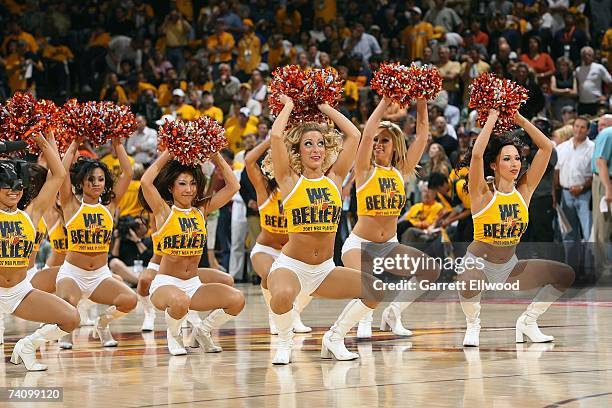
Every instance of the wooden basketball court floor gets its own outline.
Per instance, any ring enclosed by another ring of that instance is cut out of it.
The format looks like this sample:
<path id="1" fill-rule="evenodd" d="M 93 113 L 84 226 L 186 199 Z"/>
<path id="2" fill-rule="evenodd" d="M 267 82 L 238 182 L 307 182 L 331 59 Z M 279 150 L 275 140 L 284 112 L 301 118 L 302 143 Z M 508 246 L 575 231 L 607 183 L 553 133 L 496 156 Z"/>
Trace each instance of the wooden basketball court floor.
<path id="1" fill-rule="evenodd" d="M 171 406 L 176 407 L 360 407 L 612 407 L 612 301 L 612 289 L 595 289 L 554 305 L 539 320 L 541 330 L 556 337 L 555 342 L 547 344 L 514 344 L 514 322 L 527 305 L 521 301 L 483 303 L 481 347 L 464 349 L 461 344 L 466 323 L 459 304 L 454 297 L 414 303 L 404 314 L 404 324 L 415 332 L 412 338 L 399 338 L 391 334 L 375 331 L 372 340 L 357 341 L 354 329 L 346 340 L 348 348 L 359 351 L 360 359 L 346 362 L 319 359 L 321 338 L 347 302 L 315 299 L 303 313 L 303 321 L 315 328 L 311 334 L 297 335 L 293 365 L 271 366 L 276 336 L 268 335 L 266 310 L 258 286 L 237 285 L 247 296 L 247 306 L 241 315 L 215 335 L 224 351 L 218 354 L 206 354 L 192 348 L 187 356 L 171 356 L 167 353 L 163 315 L 158 311 L 155 333 L 140 333 L 141 308 L 112 325 L 119 347 L 103 349 L 91 336 L 92 328 L 78 328 L 73 350 L 59 350 L 56 342 L 43 346 L 42 361 L 50 366 L 48 371 L 27 373 L 23 366 L 14 366 L 8 361 L 15 342 L 38 326 L 10 317 L 5 318 L 7 328 L 0 370 L 0 387 L 63 387 L 63 403 L 0 402 L 0 406 L 135 407 Z M 383 307 L 373 314 L 376 328 Z"/>

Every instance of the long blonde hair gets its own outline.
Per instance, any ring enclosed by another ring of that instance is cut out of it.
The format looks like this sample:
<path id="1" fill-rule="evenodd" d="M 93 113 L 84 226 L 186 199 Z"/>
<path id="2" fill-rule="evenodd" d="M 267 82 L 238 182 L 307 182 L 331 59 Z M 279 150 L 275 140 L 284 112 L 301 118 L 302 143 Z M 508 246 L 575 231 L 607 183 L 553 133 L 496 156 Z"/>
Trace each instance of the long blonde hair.
<path id="1" fill-rule="evenodd" d="M 392 122 L 388 121 L 381 121 L 378 128 L 388 132 L 391 135 L 393 143 L 393 155 L 391 161 L 391 166 L 397 168 L 401 171 L 403 171 L 404 162 L 405 160 L 408 148 L 407 147 L 405 138 L 403 133 L 400 127 L 396 124 Z M 374 151 L 372 151 L 372 166 L 375 162 L 374 155 Z"/>
<path id="2" fill-rule="evenodd" d="M 322 165 L 322 170 L 324 174 L 329 170 L 337 158 L 341 150 L 342 140 L 342 135 L 336 130 L 315 122 L 305 122 L 294 127 L 285 133 L 284 141 L 289 155 L 290 166 L 296 174 L 302 175 L 303 169 L 299 149 L 301 139 L 304 134 L 310 131 L 317 131 L 323 136 L 325 147 L 325 156 Z M 274 177 L 274 173 L 270 149 L 263 161 L 261 167 L 263 172 L 270 177 Z"/>

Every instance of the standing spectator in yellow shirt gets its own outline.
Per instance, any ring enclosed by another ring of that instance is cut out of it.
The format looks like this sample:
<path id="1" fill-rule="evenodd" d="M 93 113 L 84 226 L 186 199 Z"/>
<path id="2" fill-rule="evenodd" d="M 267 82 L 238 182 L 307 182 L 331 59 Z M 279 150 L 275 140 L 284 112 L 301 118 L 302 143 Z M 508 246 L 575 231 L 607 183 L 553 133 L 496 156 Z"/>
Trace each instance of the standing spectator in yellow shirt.
<path id="1" fill-rule="evenodd" d="M 207 40 L 207 46 L 209 54 L 209 61 L 213 66 L 213 77 L 217 78 L 218 76 L 220 64 L 227 63 L 231 63 L 232 57 L 232 50 L 236 44 L 234 38 L 225 28 L 225 24 L 222 19 L 217 19 L 215 27 L 215 33 L 209 36 Z"/>
<path id="2" fill-rule="evenodd" d="M 424 50 L 425 48 L 433 37 L 433 26 L 429 23 L 425 21 L 422 21 L 422 12 L 420 8 L 415 6 L 409 10 L 411 15 L 412 25 L 407 26 L 402 32 L 401 35 L 402 40 L 401 43 L 404 50 L 404 57 L 412 61 L 423 58 Z"/>
<path id="3" fill-rule="evenodd" d="M 284 34 L 288 36 L 295 36 L 301 31 L 302 19 L 301 15 L 294 5 L 290 3 L 285 6 L 281 6 L 276 12 L 275 17 L 278 29 Z"/>
<path id="4" fill-rule="evenodd" d="M 236 70 L 237 68 L 236 77 L 242 82 L 246 82 L 254 70 L 258 67 L 261 62 L 261 43 L 254 31 L 254 25 L 251 19 L 244 19 L 243 23 L 245 27 L 245 32 L 238 44 L 238 54 L 236 64 Z"/>
<path id="5" fill-rule="evenodd" d="M 187 44 L 192 29 L 190 25 L 182 16 L 177 9 L 171 11 L 169 15 L 167 15 L 160 29 L 161 33 L 165 35 L 166 55 L 168 59 L 177 70 L 180 71 L 185 63 L 185 60 L 183 54 L 183 50 Z"/>
<path id="6" fill-rule="evenodd" d="M 315 19 L 322 18 L 325 23 L 329 23 L 336 19 L 337 7 L 337 0 L 314 0 Z"/>
<path id="7" fill-rule="evenodd" d="M 50 43 L 44 47 L 43 54 L 44 63 L 46 63 L 49 74 L 49 79 L 52 83 L 52 88 L 59 89 L 59 96 L 66 96 L 70 88 L 70 75 L 69 64 L 74 59 L 74 55 L 68 47 L 60 42 L 57 38 L 52 38 Z M 53 82 L 55 79 L 57 82 Z"/>
<path id="8" fill-rule="evenodd" d="M 200 116 L 206 116 L 210 117 L 214 119 L 221 124 L 223 123 L 223 111 L 218 107 L 214 105 L 214 98 L 210 91 L 203 91 L 202 96 L 202 106 L 200 109 Z"/>
<path id="9" fill-rule="evenodd" d="M 450 60 L 450 49 L 445 46 L 441 46 L 438 50 L 439 63 L 436 65 L 443 79 L 442 85 L 444 90 L 447 91 L 450 105 L 459 106 L 461 102 L 460 91 L 460 85 L 459 81 L 461 72 L 461 65 L 459 62 Z"/>
<path id="10" fill-rule="evenodd" d="M 9 23 L 9 34 L 4 39 L 2 45 L 2 50 L 4 55 L 8 55 L 8 49 L 7 44 L 12 40 L 21 41 L 25 43 L 25 51 L 27 52 L 38 53 L 39 47 L 34 37 L 29 33 L 23 31 L 20 25 L 17 21 L 13 21 Z"/>
<path id="11" fill-rule="evenodd" d="M 274 34 L 270 39 L 268 47 L 268 64 L 271 72 L 279 66 L 281 66 L 294 63 L 297 55 L 297 51 L 288 40 L 283 40 L 283 36 L 280 34 Z"/>
<path id="12" fill-rule="evenodd" d="M 113 73 L 109 73 L 106 78 L 105 83 L 100 93 L 99 98 L 101 100 L 109 100 L 122 105 L 128 104 L 128 99 L 126 93 L 124 89 L 119 83 L 118 79 L 117 74 Z"/>
<path id="13" fill-rule="evenodd" d="M 235 154 L 244 148 L 243 137 L 248 134 L 257 133 L 257 119 L 251 115 L 249 108 L 245 107 L 240 108 L 237 121 L 226 127 L 226 136 L 229 143 L 229 147 Z M 256 119 L 254 124 L 252 118 Z"/>

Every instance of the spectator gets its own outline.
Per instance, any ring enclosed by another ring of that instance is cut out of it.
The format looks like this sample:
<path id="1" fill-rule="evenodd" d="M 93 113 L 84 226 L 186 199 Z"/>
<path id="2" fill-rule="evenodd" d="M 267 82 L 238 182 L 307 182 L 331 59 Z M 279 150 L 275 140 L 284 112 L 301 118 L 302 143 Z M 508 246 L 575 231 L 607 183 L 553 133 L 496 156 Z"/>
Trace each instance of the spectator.
<path id="1" fill-rule="evenodd" d="M 600 103 L 605 103 L 608 97 L 609 89 L 605 95 L 602 88 L 603 83 L 608 84 L 612 83 L 612 77 L 603 65 L 594 62 L 594 50 L 588 46 L 581 49 L 580 53 L 581 57 L 581 65 L 576 68 L 576 77 L 578 88 L 578 115 L 584 114 L 593 116 L 597 114 Z"/>
<path id="2" fill-rule="evenodd" d="M 516 52 L 512 51 L 510 44 L 506 40 L 505 38 L 501 37 L 498 41 L 498 49 L 497 53 L 491 56 L 491 60 L 492 64 L 499 61 L 503 65 L 504 78 L 511 78 L 515 74 L 516 66 L 518 59 Z"/>
<path id="3" fill-rule="evenodd" d="M 470 29 L 474 36 L 474 44 L 480 44 L 486 48 L 488 47 L 489 41 L 489 37 L 487 33 L 482 30 L 481 22 L 477 19 L 473 19 L 470 25 Z"/>
<path id="4" fill-rule="evenodd" d="M 202 94 L 202 105 L 200 109 L 200 116 L 208 116 L 214 119 L 221 124 L 223 123 L 223 117 L 224 119 L 223 111 L 218 107 L 214 105 L 214 98 L 212 94 L 208 91 L 204 91 Z"/>
<path id="5" fill-rule="evenodd" d="M 356 21 L 353 26 L 353 30 L 350 38 L 347 38 L 344 42 L 343 49 L 348 55 L 355 56 L 360 56 L 363 63 L 367 64 L 370 59 L 373 55 L 381 54 L 382 51 L 376 39 L 371 35 L 364 32 L 364 27 L 363 23 Z"/>
<path id="6" fill-rule="evenodd" d="M 235 74 L 240 80 L 244 82 L 248 80 L 254 70 L 258 67 L 261 62 L 261 43 L 259 38 L 255 35 L 253 22 L 249 19 L 245 19 L 243 22 L 246 29 L 245 33 L 238 43 L 238 55 L 236 63 L 236 69 L 239 71 Z"/>
<path id="7" fill-rule="evenodd" d="M 267 86 L 264 80 L 262 73 L 259 69 L 255 69 L 252 73 L 250 82 L 252 90 L 252 98 L 261 103 L 264 103 L 267 99 Z"/>
<path id="8" fill-rule="evenodd" d="M 227 115 L 235 95 L 237 94 L 240 88 L 240 82 L 236 77 L 231 75 L 231 69 L 230 64 L 219 64 L 219 69 L 220 77 L 214 82 L 213 89 L 213 93 L 214 99 L 225 115 Z"/>
<path id="9" fill-rule="evenodd" d="M 138 276 L 141 271 L 142 265 L 147 265 L 153 254 L 153 245 L 150 237 L 146 236 L 148 229 L 146 221 L 142 218 L 124 217 L 119 220 L 113 234 L 113 244 L 111 250 L 112 259 L 109 262 L 109 267 L 112 272 L 118 275 L 131 286 L 135 287 L 138 282 Z M 137 260 L 140 268 L 135 267 Z"/>
<path id="10" fill-rule="evenodd" d="M 247 226 L 246 209 L 246 205 L 238 191 L 232 198 L 231 217 L 231 245 L 229 261 L 229 266 L 228 273 L 237 281 L 244 281 L 244 274 L 246 246 L 246 239 L 248 230 Z M 243 169 L 233 171 L 239 181 L 240 180 Z"/>
<path id="11" fill-rule="evenodd" d="M 288 1 L 290 2 L 286 6 L 282 6 L 276 11 L 275 18 L 276 23 L 278 28 L 280 32 L 290 37 L 295 35 L 301 31 L 302 21 L 302 16 L 293 3 L 293 1 Z"/>
<path id="12" fill-rule="evenodd" d="M 165 109 L 164 114 L 172 115 L 176 118 L 181 119 L 187 121 L 192 121 L 198 118 L 198 111 L 194 107 L 190 105 L 185 103 L 185 92 L 181 89 L 176 89 L 172 91 L 173 99 L 172 104 Z"/>
<path id="13" fill-rule="evenodd" d="M 541 51 L 541 39 L 537 36 L 532 36 L 528 42 L 528 52 L 521 55 L 521 61 L 525 62 L 529 67 L 535 71 L 537 82 L 540 85 L 545 85 L 549 86 L 550 82 L 550 77 L 555 73 L 555 66 L 549 54 Z"/>
<path id="14" fill-rule="evenodd" d="M 545 103 L 544 96 L 541 89 L 538 85 L 533 77 L 533 73 L 530 71 L 528 66 L 523 61 L 517 64 L 516 72 L 513 79 L 517 84 L 521 85 L 527 89 L 529 103 L 522 104 L 519 111 L 525 118 L 531 119 L 540 113 L 544 109 Z"/>
<path id="15" fill-rule="evenodd" d="M 449 135 L 449 129 L 445 117 L 442 115 L 437 117 L 433 120 L 432 135 L 432 142 L 440 145 L 443 147 L 446 157 L 450 156 L 452 152 L 458 148 L 458 142 L 456 137 Z"/>
<path id="16" fill-rule="evenodd" d="M 154 127 L 155 123 L 162 115 L 162 111 L 155 97 L 155 92 L 150 89 L 145 89 L 139 96 L 136 103 L 133 107 L 133 112 L 143 115 L 146 119 L 147 126 Z"/>
<path id="17" fill-rule="evenodd" d="M 485 15 L 487 19 L 493 18 L 497 11 L 503 15 L 508 15 L 512 14 L 513 6 L 512 2 L 505 0 L 494 0 L 489 2 L 487 6 Z"/>
<path id="18" fill-rule="evenodd" d="M 443 174 L 448 177 L 450 174 L 451 164 L 442 146 L 438 143 L 432 142 L 429 147 L 428 154 L 429 159 L 426 164 L 423 168 L 421 172 L 423 178 L 427 179 L 432 173 L 439 173 Z"/>
<path id="19" fill-rule="evenodd" d="M 240 108 L 237 121 L 230 123 L 231 122 L 226 123 L 226 135 L 229 145 L 229 149 L 236 153 L 243 149 L 243 136 L 257 132 L 257 119 L 251 115 L 249 108 L 245 107 Z M 253 117 L 253 121 L 249 119 Z"/>
<path id="20" fill-rule="evenodd" d="M 262 111 L 261 103 L 252 98 L 251 85 L 248 83 L 244 83 L 240 85 L 240 89 L 237 97 L 241 105 L 242 106 L 246 106 L 249 110 L 252 115 L 257 117 L 261 115 Z"/>
<path id="21" fill-rule="evenodd" d="M 434 26 L 441 26 L 448 32 L 461 32 L 463 23 L 457 14 L 454 10 L 445 6 L 446 0 L 434 0 L 434 7 L 428 10 L 424 18 L 425 21 L 430 23 Z"/>
<path id="22" fill-rule="evenodd" d="M 2 51 L 4 55 L 8 55 L 9 53 L 8 45 L 11 41 L 15 41 L 17 44 L 21 41 L 24 45 L 24 52 L 38 53 L 39 49 L 39 46 L 34 38 L 30 33 L 23 31 L 21 25 L 16 21 L 11 21 L 8 25 L 8 30 L 9 34 L 4 37 L 2 44 Z"/>
<path id="23" fill-rule="evenodd" d="M 569 12 L 565 14 L 565 29 L 557 31 L 553 38 L 552 57 L 557 58 L 564 56 L 570 58 L 575 65 L 580 61 L 581 55 L 581 51 L 587 44 L 587 36 L 584 30 L 576 27 L 575 16 Z M 559 0 L 563 2 L 568 0 Z"/>
<path id="24" fill-rule="evenodd" d="M 538 13 L 532 13 L 528 15 L 528 21 L 531 26 L 531 30 L 527 31 L 522 37 L 521 50 L 527 50 L 529 46 L 529 41 L 532 37 L 536 36 L 540 38 L 540 49 L 544 52 L 551 53 L 552 38 L 552 34 L 550 28 L 544 27 L 542 15 Z"/>
<path id="25" fill-rule="evenodd" d="M 461 64 L 458 62 L 450 60 L 450 51 L 448 47 L 443 46 L 438 49 L 439 62 L 437 67 L 443 79 L 443 89 L 448 93 L 449 103 L 455 106 L 460 106 L 461 102 L 459 77 L 461 73 Z"/>
<path id="26" fill-rule="evenodd" d="M 562 119 L 562 108 L 570 107 L 573 111 L 576 104 L 576 98 L 578 94 L 578 89 L 576 77 L 574 73 L 573 65 L 570 59 L 565 57 L 560 57 L 557 61 L 557 68 L 555 73 L 551 78 L 551 90 L 553 97 L 552 109 L 554 118 L 558 119 Z M 564 119 L 564 124 L 567 124 Z"/>
<path id="27" fill-rule="evenodd" d="M 64 44 L 62 44 L 59 40 L 54 38 L 45 47 L 43 51 L 43 58 L 47 65 L 48 77 L 50 81 L 52 77 L 56 82 L 56 88 L 60 91 L 58 96 L 66 96 L 70 90 L 70 72 L 69 68 L 74 58 L 72 51 Z"/>
<path id="28" fill-rule="evenodd" d="M 432 173 L 429 178 L 428 183 L 429 188 L 437 193 L 437 200 L 445 207 L 441 211 L 437 224 L 442 228 L 446 229 L 448 234 L 454 241 L 461 242 L 469 242 L 473 241 L 473 224 L 471 214 L 471 205 L 468 191 L 465 187 L 467 183 L 466 179 L 462 177 L 451 180 L 443 174 L 437 173 Z M 452 226 L 456 223 L 456 227 Z"/>
<path id="29" fill-rule="evenodd" d="M 398 234 L 401 243 L 409 245 L 411 243 L 432 241 L 438 234 L 435 228 L 435 223 L 443 209 L 443 205 L 435 200 L 436 194 L 435 190 L 424 187 L 421 192 L 422 196 L 422 201 L 411 206 L 407 213 L 401 218 L 398 224 Z"/>
<path id="30" fill-rule="evenodd" d="M 564 18 L 565 15 L 569 14 L 568 11 L 570 4 L 569 0 L 547 0 L 547 5 L 549 6 L 545 9 L 550 12 L 550 15 L 552 19 L 550 28 L 553 34 L 558 32 L 563 29 L 566 25 Z"/>
<path id="31" fill-rule="evenodd" d="M 108 45 L 108 52 L 105 59 L 107 67 L 111 72 L 120 73 L 120 66 L 123 61 L 130 61 L 132 65 L 140 68 L 141 65 L 139 56 L 132 38 L 124 35 L 119 35 L 112 38 Z"/>
<path id="32" fill-rule="evenodd" d="M 563 236 L 564 242 L 586 242 L 589 238 L 591 232 L 592 218 L 590 208 L 592 176 L 593 172 L 591 163 L 595 144 L 587 138 L 590 121 L 581 115 L 574 121 L 572 138 L 556 147 L 558 159 L 555 168 L 556 172 L 557 186 L 562 189 L 561 198 L 561 206 L 573 230 Z"/>
<path id="33" fill-rule="evenodd" d="M 148 165 L 156 158 L 157 152 L 157 131 L 148 127 L 145 117 L 141 115 L 137 115 L 136 118 L 138 122 L 138 127 L 135 133 L 128 139 L 126 148 L 129 155 L 133 157 L 136 162 L 144 165 Z"/>
<path id="34" fill-rule="evenodd" d="M 592 240 L 596 243 L 595 250 L 597 265 L 597 269 L 609 275 L 612 256 L 611 250 L 612 234 L 612 119 L 612 115 L 608 114 L 600 118 L 598 126 L 599 133 L 595 140 L 594 151 L 592 159 L 593 182 L 592 186 L 593 196 L 593 235 Z M 607 211 L 601 211 L 607 207 Z"/>
<path id="35" fill-rule="evenodd" d="M 106 78 L 105 84 L 100 93 L 99 100 L 110 100 L 122 105 L 128 104 L 128 99 L 126 93 L 124 89 L 119 83 L 118 79 L 117 74 L 113 73 L 109 73 Z"/>
<path id="36" fill-rule="evenodd" d="M 223 19 L 218 19 L 215 25 L 215 30 L 214 34 L 209 36 L 206 43 L 209 53 L 209 62 L 213 64 L 214 74 L 215 77 L 216 71 L 220 70 L 220 64 L 227 64 L 231 62 L 232 58 L 232 50 L 235 45 L 234 37 L 229 32 L 225 31 L 225 25 Z"/>
<path id="37" fill-rule="evenodd" d="M 461 67 L 461 74 L 464 84 L 464 103 L 469 99 L 469 86 L 472 80 L 479 76 L 481 74 L 489 71 L 490 65 L 481 59 L 480 55 L 476 47 L 471 47 L 468 51 L 468 55 L 463 60 Z"/>
<path id="38" fill-rule="evenodd" d="M 189 23 L 186 21 L 178 10 L 174 9 L 166 16 L 163 23 L 160 28 L 160 32 L 165 36 L 166 56 L 167 58 L 178 71 L 181 71 L 185 62 L 183 51 L 187 44 L 189 39 L 189 35 L 192 29 Z"/>
<path id="39" fill-rule="evenodd" d="M 271 37 L 268 46 L 268 63 L 271 70 L 274 70 L 276 67 L 289 64 L 294 63 L 297 55 L 297 51 L 289 41 L 283 39 L 282 35 L 276 34 Z"/>
<path id="40" fill-rule="evenodd" d="M 420 8 L 415 6 L 410 9 L 411 23 L 401 32 L 402 46 L 404 49 L 404 53 L 403 57 L 411 61 L 421 58 L 423 58 L 423 51 L 433 37 L 433 26 L 428 22 L 422 20 L 422 12 Z"/>

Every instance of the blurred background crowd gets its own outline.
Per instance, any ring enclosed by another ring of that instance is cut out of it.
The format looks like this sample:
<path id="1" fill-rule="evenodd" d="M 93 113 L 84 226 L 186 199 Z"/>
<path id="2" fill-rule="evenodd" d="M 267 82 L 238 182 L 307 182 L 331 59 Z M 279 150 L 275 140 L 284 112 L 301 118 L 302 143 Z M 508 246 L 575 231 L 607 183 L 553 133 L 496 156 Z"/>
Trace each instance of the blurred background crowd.
<path id="1" fill-rule="evenodd" d="M 209 221 L 209 251 L 202 263 L 225 269 L 238 280 L 255 280 L 246 255 L 257 234 L 259 224 L 255 194 L 243 170 L 244 154 L 268 135 L 272 120 L 267 103 L 267 84 L 274 69 L 290 63 L 304 67 L 334 67 L 346 82 L 339 110 L 361 128 L 380 99 L 369 87 L 371 76 L 382 61 L 436 65 L 443 77 L 443 92 L 429 104 L 430 141 L 417 175 L 407 182 L 409 201 L 397 229 L 401 240 L 439 243 L 441 251 L 448 252 L 453 243 L 472 240 L 468 196 L 460 189 L 462 174 L 452 170 L 479 131 L 474 112 L 468 108 L 470 81 L 486 71 L 522 84 L 529 91 L 529 101 L 521 109 L 521 114 L 532 120 L 558 145 L 547 172 L 530 205 L 531 223 L 526 241 L 565 243 L 567 256 L 572 245 L 610 238 L 610 221 L 600 210 L 599 199 L 612 196 L 612 187 L 599 180 L 598 159 L 603 157 L 608 171 L 612 153 L 610 107 L 612 34 L 610 0 L 445 1 L 261 0 L 226 1 L 180 0 L 173 1 L 113 0 L 3 0 L 0 5 L 0 102 L 20 90 L 61 103 L 69 98 L 108 100 L 132 106 L 141 126 L 125 144 L 135 166 L 135 181 L 123 203 L 110 265 L 129 282 L 136 283 L 139 266 L 150 257 L 150 251 L 140 252 L 134 242 L 147 238 L 147 220 L 137 202 L 138 179 L 157 154 L 157 128 L 166 119 L 194 120 L 203 115 L 212 117 L 224 125 L 230 147 L 222 153 L 241 180 L 241 193 Z M 384 118 L 400 125 L 409 144 L 415 134 L 415 109 L 391 106 Z M 349 177 L 344 190 L 345 209 L 338 241 L 346 237 L 355 219 L 354 185 Z M 119 165 L 109 148 L 95 150 L 84 143 L 80 153 L 103 160 L 113 169 Z M 222 188 L 222 177 L 210 168 L 211 192 Z M 523 152 L 526 163 L 536 152 L 527 143 Z M 572 262 L 585 263 L 584 253 Z M 603 192 L 594 191 L 596 182 Z"/>

